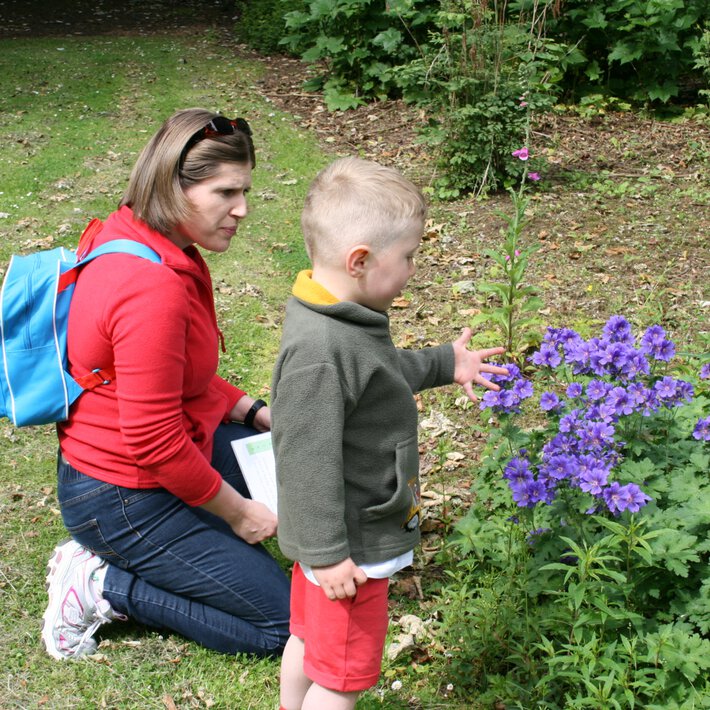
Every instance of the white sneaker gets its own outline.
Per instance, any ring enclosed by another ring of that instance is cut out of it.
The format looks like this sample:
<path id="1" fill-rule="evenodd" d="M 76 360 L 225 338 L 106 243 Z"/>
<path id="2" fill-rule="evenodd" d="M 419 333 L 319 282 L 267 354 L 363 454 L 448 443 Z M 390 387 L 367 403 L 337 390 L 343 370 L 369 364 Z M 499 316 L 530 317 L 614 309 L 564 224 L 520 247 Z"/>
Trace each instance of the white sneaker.
<path id="1" fill-rule="evenodd" d="M 99 579 L 105 574 L 106 562 L 71 539 L 57 545 L 49 561 L 46 578 L 49 603 L 43 616 L 42 639 L 49 655 L 57 659 L 77 658 L 96 651 L 97 642 L 92 638 L 99 626 L 116 618 L 126 619 L 123 615 L 114 612 L 108 601 L 104 599 L 99 588 Z"/>

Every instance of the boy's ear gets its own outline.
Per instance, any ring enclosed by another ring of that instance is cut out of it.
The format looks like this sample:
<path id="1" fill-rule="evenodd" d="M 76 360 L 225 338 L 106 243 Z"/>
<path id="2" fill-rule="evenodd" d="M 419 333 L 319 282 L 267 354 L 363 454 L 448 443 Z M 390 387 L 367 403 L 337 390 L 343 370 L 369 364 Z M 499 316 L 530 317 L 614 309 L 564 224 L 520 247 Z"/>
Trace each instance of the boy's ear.
<path id="1" fill-rule="evenodd" d="M 371 254 L 371 249 L 368 245 L 360 244 L 352 247 L 347 251 L 345 267 L 348 275 L 353 278 L 359 278 L 365 270 Z"/>

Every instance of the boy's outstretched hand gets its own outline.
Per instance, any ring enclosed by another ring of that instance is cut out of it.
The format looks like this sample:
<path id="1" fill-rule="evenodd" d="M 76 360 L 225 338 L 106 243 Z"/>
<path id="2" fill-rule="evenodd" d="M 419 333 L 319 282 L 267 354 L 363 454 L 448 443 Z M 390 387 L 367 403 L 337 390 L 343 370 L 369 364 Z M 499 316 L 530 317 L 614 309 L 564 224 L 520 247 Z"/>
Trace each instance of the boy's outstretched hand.
<path id="1" fill-rule="evenodd" d="M 500 390 L 499 386 L 484 377 L 481 373 L 487 373 L 507 375 L 508 371 L 503 367 L 492 365 L 485 362 L 488 358 L 505 353 L 505 348 L 500 347 L 477 350 L 469 350 L 467 346 L 473 334 L 469 327 L 463 329 L 461 336 L 452 343 L 455 359 L 454 381 L 462 386 L 469 399 L 474 402 L 478 399 L 473 391 L 473 382 L 491 390 Z"/>

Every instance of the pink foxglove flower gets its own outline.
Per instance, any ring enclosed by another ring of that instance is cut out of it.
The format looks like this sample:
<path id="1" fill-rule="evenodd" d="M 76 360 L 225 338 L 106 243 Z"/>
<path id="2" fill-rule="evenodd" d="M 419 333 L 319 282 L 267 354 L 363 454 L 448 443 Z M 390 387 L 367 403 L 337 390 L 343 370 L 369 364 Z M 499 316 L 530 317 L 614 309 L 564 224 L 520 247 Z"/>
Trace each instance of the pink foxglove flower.
<path id="1" fill-rule="evenodd" d="M 529 153 L 527 147 L 523 147 L 519 149 L 512 152 L 513 157 L 518 157 L 520 160 L 525 161 L 529 158 Z"/>
<path id="2" fill-rule="evenodd" d="M 538 172 L 529 172 L 527 176 L 529 180 L 534 181 L 539 181 L 541 178 Z"/>

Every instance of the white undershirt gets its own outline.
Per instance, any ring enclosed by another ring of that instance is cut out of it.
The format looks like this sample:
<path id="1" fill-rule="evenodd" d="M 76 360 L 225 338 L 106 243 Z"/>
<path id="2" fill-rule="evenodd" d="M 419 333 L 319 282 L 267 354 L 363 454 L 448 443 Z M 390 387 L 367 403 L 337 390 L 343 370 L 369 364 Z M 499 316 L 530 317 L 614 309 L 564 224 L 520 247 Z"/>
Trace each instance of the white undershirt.
<path id="1" fill-rule="evenodd" d="M 369 578 L 376 579 L 382 579 L 390 577 L 397 572 L 413 563 L 413 551 L 411 550 L 395 558 L 376 563 L 369 563 L 358 565 Z M 301 562 L 298 563 L 301 568 L 305 577 L 311 582 L 319 586 L 311 567 Z"/>

